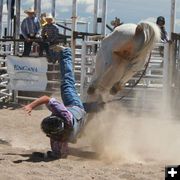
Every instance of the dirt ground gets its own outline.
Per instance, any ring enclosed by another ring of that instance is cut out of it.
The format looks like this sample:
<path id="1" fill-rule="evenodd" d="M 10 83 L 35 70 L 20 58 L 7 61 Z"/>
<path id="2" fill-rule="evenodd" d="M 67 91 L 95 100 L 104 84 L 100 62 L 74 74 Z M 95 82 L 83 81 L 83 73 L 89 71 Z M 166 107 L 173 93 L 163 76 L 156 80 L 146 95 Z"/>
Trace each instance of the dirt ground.
<path id="1" fill-rule="evenodd" d="M 106 111 L 95 116 L 93 120 L 88 125 L 84 133 L 76 144 L 70 144 L 69 155 L 67 159 L 53 160 L 44 160 L 33 156 L 32 152 L 45 152 L 50 149 L 49 144 L 49 139 L 40 131 L 40 122 L 49 112 L 45 109 L 33 111 L 31 116 L 26 115 L 24 111 L 16 106 L 2 106 L 0 112 L 0 180 L 75 180 L 90 180 L 92 179 L 101 180 L 162 180 L 165 176 L 165 166 L 169 164 L 180 164 L 180 158 L 177 156 L 180 149 L 180 144 L 178 140 L 179 132 L 179 122 L 171 120 L 163 120 L 161 115 L 154 114 L 150 117 L 135 113 L 127 112 L 123 108 L 123 113 L 116 109 L 119 107 L 114 107 L 112 112 L 112 107 L 108 107 Z M 173 143 L 171 137 L 175 137 Z"/>

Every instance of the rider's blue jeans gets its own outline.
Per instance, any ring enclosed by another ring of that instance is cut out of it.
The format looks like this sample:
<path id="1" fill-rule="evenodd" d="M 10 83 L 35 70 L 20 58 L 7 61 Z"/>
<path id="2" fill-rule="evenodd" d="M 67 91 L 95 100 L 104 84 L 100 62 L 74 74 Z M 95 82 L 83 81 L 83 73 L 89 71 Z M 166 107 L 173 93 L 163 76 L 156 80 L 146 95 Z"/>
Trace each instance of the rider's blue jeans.
<path id="1" fill-rule="evenodd" d="M 71 49 L 69 48 L 65 48 L 64 50 L 60 52 L 59 61 L 60 61 L 61 83 L 61 95 L 63 102 L 65 106 L 77 106 L 84 110 L 85 107 L 86 112 L 96 112 L 100 111 L 103 107 L 104 104 L 97 104 L 97 102 L 89 103 L 82 103 L 76 91 L 75 84 L 74 72 L 73 71 L 72 58 Z M 55 52 L 55 58 L 57 58 L 57 54 Z"/>
<path id="2" fill-rule="evenodd" d="M 69 48 L 64 48 L 60 53 L 60 57 L 59 64 L 60 62 L 61 82 L 61 97 L 65 106 L 77 106 L 83 109 L 85 109 L 84 108 L 79 96 L 78 96 L 75 85 L 75 80 L 74 75 L 72 62 L 72 58 L 71 49 Z"/>
<path id="3" fill-rule="evenodd" d="M 60 52 L 60 57 L 59 64 L 60 62 L 61 81 L 61 97 L 62 99 L 64 104 L 73 115 L 73 132 L 72 130 L 69 136 L 69 142 L 75 142 L 76 140 L 76 138 L 79 133 L 81 129 L 84 125 L 86 121 L 84 108 L 81 100 L 77 93 L 75 85 L 75 80 L 74 75 L 72 61 L 72 57 L 71 50 L 70 48 L 66 48 Z"/>

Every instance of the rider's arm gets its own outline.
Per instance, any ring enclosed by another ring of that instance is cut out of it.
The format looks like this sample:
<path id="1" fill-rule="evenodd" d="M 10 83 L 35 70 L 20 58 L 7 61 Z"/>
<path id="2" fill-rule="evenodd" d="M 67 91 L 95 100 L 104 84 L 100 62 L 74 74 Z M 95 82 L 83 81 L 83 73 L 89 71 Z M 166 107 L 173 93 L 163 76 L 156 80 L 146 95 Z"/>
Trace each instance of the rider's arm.
<path id="1" fill-rule="evenodd" d="M 37 107 L 43 104 L 48 104 L 50 100 L 50 97 L 46 96 L 43 96 L 35 100 L 29 104 L 23 107 L 24 110 L 27 111 L 27 112 L 30 116 L 32 110 Z"/>

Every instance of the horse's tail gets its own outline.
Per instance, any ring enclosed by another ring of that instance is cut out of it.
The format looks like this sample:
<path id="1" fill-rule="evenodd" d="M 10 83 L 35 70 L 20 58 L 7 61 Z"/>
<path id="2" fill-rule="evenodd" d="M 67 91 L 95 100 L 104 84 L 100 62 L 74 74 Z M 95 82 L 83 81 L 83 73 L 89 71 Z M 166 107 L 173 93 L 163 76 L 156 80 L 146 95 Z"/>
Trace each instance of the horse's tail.
<path id="1" fill-rule="evenodd" d="M 144 21 L 145 22 L 141 22 L 137 25 L 139 26 L 143 29 L 144 33 L 145 40 L 144 41 L 144 47 L 142 48 L 142 52 L 139 53 L 147 53 L 147 51 L 151 51 L 154 47 L 155 43 L 160 42 L 161 33 L 159 28 L 156 24 L 152 22 Z"/>

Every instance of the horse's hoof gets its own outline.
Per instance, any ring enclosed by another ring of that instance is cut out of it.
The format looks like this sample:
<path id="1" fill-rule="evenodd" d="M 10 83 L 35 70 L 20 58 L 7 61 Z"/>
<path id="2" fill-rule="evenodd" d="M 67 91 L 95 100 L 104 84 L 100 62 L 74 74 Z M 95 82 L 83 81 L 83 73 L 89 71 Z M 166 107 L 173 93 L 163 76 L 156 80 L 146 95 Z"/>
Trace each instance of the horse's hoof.
<path id="1" fill-rule="evenodd" d="M 112 87 L 110 91 L 111 96 L 112 95 L 116 95 L 118 91 L 116 87 Z"/>
<path id="2" fill-rule="evenodd" d="M 95 93 L 95 87 L 93 86 L 89 86 L 87 90 L 87 92 L 90 96 L 91 95 Z"/>

